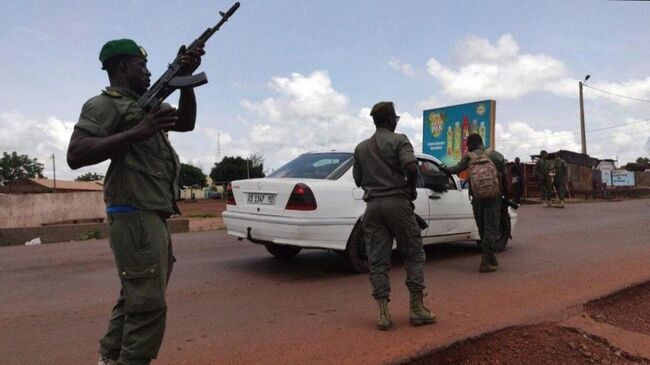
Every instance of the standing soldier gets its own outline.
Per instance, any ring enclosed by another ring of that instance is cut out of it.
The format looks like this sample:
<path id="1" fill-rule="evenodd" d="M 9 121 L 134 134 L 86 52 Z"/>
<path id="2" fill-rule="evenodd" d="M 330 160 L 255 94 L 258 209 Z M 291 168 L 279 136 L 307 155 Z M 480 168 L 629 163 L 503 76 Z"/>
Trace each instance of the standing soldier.
<path id="1" fill-rule="evenodd" d="M 380 330 L 388 330 L 392 324 L 388 307 L 390 291 L 389 271 L 393 240 L 397 240 L 397 249 L 404 258 L 407 276 L 406 285 L 410 293 L 410 324 L 414 326 L 434 323 L 436 318 L 423 304 L 424 284 L 423 267 L 425 260 L 420 228 L 416 222 L 412 201 L 416 199 L 417 162 L 412 145 L 405 135 L 394 133 L 399 117 L 395 112 L 393 102 L 380 102 L 373 106 L 370 114 L 376 126 L 376 131 L 372 137 L 362 142 L 355 148 L 353 174 L 356 185 L 362 187 L 365 192 L 363 198 L 366 203 L 366 209 L 363 220 L 363 227 L 370 272 L 370 280 L 373 287 L 372 295 L 377 300 L 379 307 L 379 317 L 377 325 Z"/>
<path id="2" fill-rule="evenodd" d="M 552 188 L 549 173 L 550 171 L 549 166 L 549 162 L 547 161 L 548 155 L 546 151 L 542 150 L 534 168 L 534 172 L 540 184 L 540 198 L 545 207 L 549 207 L 550 193 L 550 189 Z"/>
<path id="3" fill-rule="evenodd" d="M 462 171 L 469 169 L 469 192 L 472 197 L 473 212 L 481 240 L 482 259 L 478 271 L 483 273 L 496 271 L 498 267 L 498 262 L 495 255 L 496 251 L 495 243 L 499 236 L 501 209 L 501 200 L 507 189 L 505 160 L 502 154 L 484 147 L 480 134 L 473 134 L 468 136 L 467 143 L 469 152 L 454 166 L 443 169 L 452 174 L 457 174 Z"/>
<path id="4" fill-rule="evenodd" d="M 556 153 L 553 163 L 553 168 L 555 173 L 554 180 L 555 188 L 558 194 L 559 203 L 558 208 L 564 208 L 564 203 L 566 192 L 567 166 L 566 162 Z"/>
<path id="5" fill-rule="evenodd" d="M 179 159 L 166 136 L 165 131 L 187 132 L 195 129 L 196 103 L 193 89 L 181 89 L 178 110 L 167 106 L 146 112 L 137 104 L 138 98 L 149 88 L 151 74 L 147 68 L 147 53 L 131 39 L 107 41 L 98 55 L 103 67 L 107 72 L 110 84 L 101 94 L 90 99 L 84 105 L 70 141 L 67 157 L 68 165 L 73 169 L 111 160 L 104 182 L 104 199 L 106 203 L 109 226 L 109 242 L 114 255 L 121 286 L 120 296 L 113 309 L 106 333 L 100 342 L 100 364 L 148 364 L 157 356 L 164 334 L 167 307 L 165 294 L 174 259 L 167 219 L 178 212 L 176 201 L 179 195 Z M 183 74 L 190 75 L 199 65 L 203 50 L 201 45 L 195 52 L 186 52 L 184 45 L 179 52 L 182 56 Z"/>
<path id="6" fill-rule="evenodd" d="M 521 163 L 519 157 L 516 157 L 511 169 L 512 180 L 514 188 L 514 193 L 513 200 L 516 204 L 520 204 L 521 197 L 523 193 L 524 188 L 524 184 L 523 173 L 524 167 Z"/>

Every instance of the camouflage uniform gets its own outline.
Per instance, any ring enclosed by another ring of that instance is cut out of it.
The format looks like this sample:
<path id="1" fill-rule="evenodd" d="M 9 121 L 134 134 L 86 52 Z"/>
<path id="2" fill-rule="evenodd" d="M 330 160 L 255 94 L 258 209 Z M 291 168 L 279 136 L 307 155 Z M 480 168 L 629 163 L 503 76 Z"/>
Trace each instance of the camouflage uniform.
<path id="1" fill-rule="evenodd" d="M 562 202 L 565 200 L 566 190 L 567 168 L 567 164 L 562 158 L 557 158 L 554 160 L 554 164 L 553 168 L 555 172 L 554 182 L 558 195 L 559 200 Z"/>
<path id="2" fill-rule="evenodd" d="M 372 296 L 376 298 L 387 298 L 390 293 L 389 271 L 393 240 L 397 240 L 397 248 L 404 259 L 407 273 L 406 284 L 410 292 L 422 292 L 424 288 L 423 265 L 425 261 L 425 255 L 422 244 L 421 231 L 414 216 L 414 207 L 410 200 L 410 189 L 403 173 L 405 165 L 417 162 L 411 143 L 405 135 L 394 133 L 379 127 L 374 135 L 382 160 L 371 151 L 371 139 L 363 141 L 355 148 L 353 174 L 355 183 L 365 190 L 366 211 L 364 216 L 363 225 L 370 272 L 370 278 L 373 288 Z M 387 166 L 383 161 L 392 164 Z"/>
<path id="3" fill-rule="evenodd" d="M 492 255 L 496 252 L 495 243 L 499 236 L 501 208 L 501 197 L 500 195 L 495 198 L 485 199 L 472 199 L 473 212 L 481 240 L 481 250 L 484 255 Z M 506 171 L 505 162 L 503 155 L 495 151 L 490 151 L 488 156 L 495 165 L 498 173 L 500 183 Z M 450 173 L 456 174 L 469 168 L 471 158 L 469 152 L 454 166 L 446 168 Z M 483 154 L 487 153 L 485 147 L 481 146 L 470 153 L 479 154 Z M 470 195 L 471 193 L 471 185 L 470 187 Z"/>
<path id="4" fill-rule="evenodd" d="M 550 176 L 549 175 L 550 170 L 549 161 L 546 160 L 540 157 L 536 162 L 534 169 L 535 174 L 539 180 L 540 186 L 540 198 L 542 202 L 546 202 L 550 200 L 551 196 L 551 189 L 552 189 Z"/>
<path id="5" fill-rule="evenodd" d="M 165 292 L 174 261 L 169 230 L 165 219 L 178 212 L 176 201 L 179 196 L 179 180 L 180 162 L 164 132 L 160 131 L 148 139 L 133 143 L 121 154 L 112 159 L 104 180 L 104 199 L 107 207 L 127 207 L 124 212 L 108 213 L 110 245 L 115 257 L 117 272 L 121 282 L 120 296 L 113 310 L 106 334 L 100 342 L 100 354 L 107 359 L 118 359 L 118 364 L 149 364 L 157 355 L 161 345 L 165 328 L 166 310 Z M 134 127 L 146 114 L 137 104 L 137 96 L 126 89 L 109 87 L 99 95 L 90 99 L 84 105 L 76 128 L 96 137 L 106 137 Z"/>

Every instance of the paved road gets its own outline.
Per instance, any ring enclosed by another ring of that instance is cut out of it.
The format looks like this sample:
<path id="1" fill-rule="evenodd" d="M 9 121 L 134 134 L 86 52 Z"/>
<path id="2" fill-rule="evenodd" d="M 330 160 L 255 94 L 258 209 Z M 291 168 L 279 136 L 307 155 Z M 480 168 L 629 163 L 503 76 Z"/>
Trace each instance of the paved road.
<path id="1" fill-rule="evenodd" d="M 168 330 L 158 364 L 381 364 L 409 358 L 462 338 L 511 325 L 567 318 L 581 303 L 634 283 L 650 280 L 650 200 L 569 205 L 565 210 L 528 206 L 522 207 L 515 237 L 507 251 L 498 256 L 502 267 L 494 274 L 478 274 L 479 255 L 473 243 L 438 246 L 427 248 L 426 277 L 429 295 L 427 301 L 440 317 L 436 325 L 416 328 L 408 326 L 408 295 L 404 285 L 403 264 L 398 261 L 393 264 L 393 299 L 391 303 L 395 328 L 387 333 L 375 330 L 376 307 L 370 296 L 370 286 L 365 275 L 351 275 L 344 271 L 336 254 L 322 251 L 304 252 L 288 263 L 272 259 L 262 247 L 230 238 L 221 231 L 174 235 L 175 251 L 178 261 L 168 293 L 169 311 Z M 101 335 L 118 290 L 118 282 L 107 242 L 103 240 L 25 247 L 0 247 L 0 364 L 95 364 L 97 341 Z"/>

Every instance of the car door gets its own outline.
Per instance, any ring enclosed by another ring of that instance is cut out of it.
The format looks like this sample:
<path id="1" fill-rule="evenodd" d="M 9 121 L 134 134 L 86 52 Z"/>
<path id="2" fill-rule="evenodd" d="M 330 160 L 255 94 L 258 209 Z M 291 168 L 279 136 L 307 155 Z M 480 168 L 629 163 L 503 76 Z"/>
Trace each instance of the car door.
<path id="1" fill-rule="evenodd" d="M 467 192 L 459 188 L 452 176 L 443 172 L 435 161 L 426 159 L 418 159 L 418 169 L 419 173 L 418 184 L 421 185 L 429 204 L 429 227 L 424 237 L 426 242 L 430 243 L 452 241 L 460 239 L 465 239 L 471 234 L 471 224 L 473 224 L 473 217 L 470 202 L 468 198 Z M 429 187 L 426 186 L 427 176 L 434 177 L 446 190 L 435 191 Z"/>

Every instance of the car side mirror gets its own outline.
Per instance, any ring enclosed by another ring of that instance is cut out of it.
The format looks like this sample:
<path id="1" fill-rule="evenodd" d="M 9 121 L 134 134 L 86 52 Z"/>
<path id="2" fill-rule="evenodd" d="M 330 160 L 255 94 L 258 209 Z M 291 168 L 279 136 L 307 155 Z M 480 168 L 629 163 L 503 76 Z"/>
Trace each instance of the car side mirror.
<path id="1" fill-rule="evenodd" d="M 446 192 L 448 189 L 448 177 L 445 173 L 441 172 L 431 172 L 423 176 L 424 180 L 424 187 L 430 189 L 436 192 Z"/>

